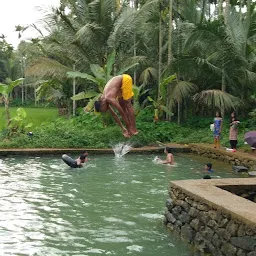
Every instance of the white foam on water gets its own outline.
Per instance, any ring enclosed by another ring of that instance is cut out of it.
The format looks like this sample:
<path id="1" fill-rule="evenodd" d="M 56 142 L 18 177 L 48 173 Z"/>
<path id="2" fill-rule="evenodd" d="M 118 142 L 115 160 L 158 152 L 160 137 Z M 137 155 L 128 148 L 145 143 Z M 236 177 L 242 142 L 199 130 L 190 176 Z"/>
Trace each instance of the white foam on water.
<path id="1" fill-rule="evenodd" d="M 120 158 L 127 154 L 130 150 L 131 149 L 131 145 L 129 143 L 125 144 L 127 143 L 119 143 L 117 144 L 112 147 L 116 158 Z"/>
<path id="2" fill-rule="evenodd" d="M 144 183 L 143 182 L 135 180 L 132 180 L 131 183 L 138 184 Z"/>
<path id="3" fill-rule="evenodd" d="M 130 226 L 136 225 L 136 223 L 134 222 L 128 221 L 124 221 L 124 220 L 113 217 L 108 217 L 103 219 L 105 220 L 105 221 L 117 223 L 122 223 L 127 225 Z"/>
<path id="4" fill-rule="evenodd" d="M 114 194 L 115 197 L 122 197 L 122 195 L 120 194 Z"/>
<path id="5" fill-rule="evenodd" d="M 143 249 L 143 247 L 138 245 L 133 245 L 125 247 L 130 251 L 132 251 L 141 252 Z"/>
<path id="6" fill-rule="evenodd" d="M 145 213 L 143 214 L 141 214 L 139 215 L 145 218 L 152 219 L 162 219 L 163 217 L 163 215 L 159 214 Z"/>
<path id="7" fill-rule="evenodd" d="M 162 190 L 153 189 L 149 190 L 149 193 L 154 194 L 165 194 L 169 191 L 167 190 Z"/>
<path id="8" fill-rule="evenodd" d="M 87 250 L 86 249 L 85 253 L 94 253 L 97 254 L 95 253 L 100 254 L 105 253 L 105 250 L 93 248 L 91 248 Z"/>
<path id="9" fill-rule="evenodd" d="M 94 240 L 98 242 L 109 243 L 131 243 L 134 241 L 126 237 L 107 237 L 105 238 L 97 238 Z"/>

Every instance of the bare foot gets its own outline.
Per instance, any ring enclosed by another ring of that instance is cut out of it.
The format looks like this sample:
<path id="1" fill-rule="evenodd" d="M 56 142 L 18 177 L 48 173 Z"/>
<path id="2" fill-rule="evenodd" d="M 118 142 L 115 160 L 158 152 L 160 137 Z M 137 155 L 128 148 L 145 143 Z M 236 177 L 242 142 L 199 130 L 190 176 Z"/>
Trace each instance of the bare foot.
<path id="1" fill-rule="evenodd" d="M 138 133 L 138 131 L 136 130 L 134 130 L 132 131 L 131 132 L 132 135 L 137 135 Z"/>
<path id="2" fill-rule="evenodd" d="M 131 135 L 127 132 L 129 131 L 124 131 L 123 134 L 123 136 L 127 138 L 131 137 Z"/>

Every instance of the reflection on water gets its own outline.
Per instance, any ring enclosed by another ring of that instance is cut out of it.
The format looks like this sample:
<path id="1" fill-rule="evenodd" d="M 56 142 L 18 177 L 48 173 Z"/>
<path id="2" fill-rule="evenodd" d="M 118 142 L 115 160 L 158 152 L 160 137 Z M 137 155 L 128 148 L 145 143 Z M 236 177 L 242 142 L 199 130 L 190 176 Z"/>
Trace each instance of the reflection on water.
<path id="1" fill-rule="evenodd" d="M 203 177 L 202 169 L 205 163 L 210 160 L 197 157 L 175 156 L 178 167 L 153 164 L 154 155 L 127 155 L 121 159 L 117 159 L 112 156 L 104 156 L 94 157 L 84 168 L 76 169 L 69 168 L 61 159 L 47 157 L 29 158 L 20 157 L 14 158 L 5 158 L 0 160 L 0 206 L 0 249 L 1 255 L 139 255 L 143 256 L 168 255 L 177 255 L 188 256 L 197 255 L 190 246 L 183 242 L 173 233 L 168 233 L 161 223 L 170 180 L 181 179 L 198 179 Z M 233 173 L 230 166 L 213 161 L 214 175 L 220 178 L 229 177 L 243 177 L 243 174 Z"/>

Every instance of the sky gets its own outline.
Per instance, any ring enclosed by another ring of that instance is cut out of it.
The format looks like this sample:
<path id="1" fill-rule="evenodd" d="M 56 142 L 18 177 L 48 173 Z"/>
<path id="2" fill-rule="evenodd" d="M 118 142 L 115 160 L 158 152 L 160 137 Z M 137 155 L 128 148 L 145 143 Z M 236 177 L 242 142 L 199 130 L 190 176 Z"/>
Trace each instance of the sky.
<path id="1" fill-rule="evenodd" d="M 35 37 L 39 34 L 32 29 L 25 30 L 23 37 L 19 39 L 18 36 L 18 32 L 15 32 L 15 26 L 19 25 L 24 26 L 34 23 L 38 25 L 38 27 L 42 26 L 39 21 L 43 16 L 41 12 L 36 7 L 44 7 L 57 6 L 61 0 L 4 0 L 6 1 L 0 0 L 0 8 L 1 12 L 0 17 L 0 37 L 3 33 L 6 37 L 6 41 L 11 44 L 16 48 L 21 40 L 25 40 L 32 37 Z"/>

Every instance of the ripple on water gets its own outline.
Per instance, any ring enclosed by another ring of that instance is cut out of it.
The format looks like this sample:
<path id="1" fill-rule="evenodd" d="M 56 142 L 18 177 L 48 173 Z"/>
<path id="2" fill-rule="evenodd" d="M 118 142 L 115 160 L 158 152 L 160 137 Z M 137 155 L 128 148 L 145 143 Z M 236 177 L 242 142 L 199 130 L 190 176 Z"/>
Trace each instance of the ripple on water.
<path id="1" fill-rule="evenodd" d="M 139 214 L 139 216 L 149 219 L 162 219 L 163 217 L 163 215 L 162 214 L 158 214 L 146 213 L 141 213 L 143 214 Z"/>
<path id="2" fill-rule="evenodd" d="M 135 180 L 132 180 L 131 183 L 138 184 L 144 183 L 143 182 Z"/>
<path id="3" fill-rule="evenodd" d="M 84 253 L 89 253 L 100 254 L 104 253 L 105 255 L 106 251 L 105 250 L 93 248 L 89 248 L 88 250 L 84 251 Z"/>
<path id="4" fill-rule="evenodd" d="M 125 221 L 121 219 L 113 217 L 106 217 L 102 218 L 106 221 L 111 222 L 126 224 L 126 225 L 131 226 L 136 225 L 136 223 L 131 221 Z"/>
<path id="5" fill-rule="evenodd" d="M 126 237 L 103 237 L 105 238 L 101 237 L 103 238 L 96 238 L 95 241 L 105 243 L 132 243 L 133 241 L 133 240 Z"/>
<path id="6" fill-rule="evenodd" d="M 154 194 L 167 194 L 168 192 L 168 190 L 161 190 L 155 189 L 151 189 L 150 188 L 149 193 Z"/>
<path id="7" fill-rule="evenodd" d="M 131 251 L 141 252 L 143 250 L 143 246 L 136 245 L 133 245 L 125 247 L 130 251 L 133 252 Z"/>

